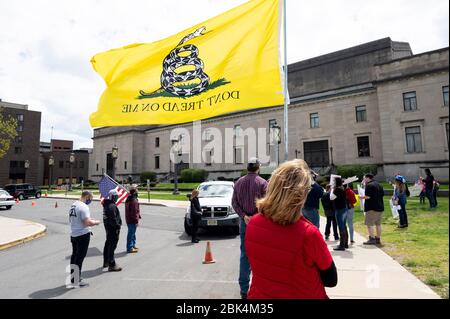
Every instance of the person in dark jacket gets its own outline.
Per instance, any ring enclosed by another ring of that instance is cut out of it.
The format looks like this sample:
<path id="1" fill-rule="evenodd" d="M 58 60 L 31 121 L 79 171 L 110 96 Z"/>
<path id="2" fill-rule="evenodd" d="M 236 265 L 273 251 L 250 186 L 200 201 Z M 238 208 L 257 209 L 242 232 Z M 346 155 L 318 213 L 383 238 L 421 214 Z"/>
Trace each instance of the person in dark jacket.
<path id="1" fill-rule="evenodd" d="M 127 199 L 125 203 L 125 216 L 128 229 L 127 239 L 127 243 L 126 248 L 128 253 L 137 253 L 139 249 L 136 246 L 136 230 L 139 223 L 139 219 L 141 219 L 140 210 L 138 199 L 138 190 L 134 187 L 130 189 L 130 194 Z"/>
<path id="2" fill-rule="evenodd" d="M 346 193 L 343 187 L 343 182 L 341 178 L 336 178 L 334 187 L 332 189 L 330 194 L 330 198 L 334 203 L 336 218 L 339 230 L 340 242 L 338 246 L 334 248 L 334 250 L 341 251 L 345 251 L 345 249 L 349 248 L 348 242 L 349 240 L 349 236 L 347 228 L 347 217 L 348 209 L 347 198 Z"/>
<path id="3" fill-rule="evenodd" d="M 333 234 L 336 241 L 340 239 L 339 238 L 337 227 L 337 224 L 335 216 L 335 210 L 334 205 L 330 198 L 331 185 L 327 185 L 326 187 L 326 191 L 321 199 L 322 204 L 327 221 L 325 229 L 325 239 L 328 240 L 331 232 L 331 226 L 333 226 Z"/>
<path id="4" fill-rule="evenodd" d="M 306 218 L 318 228 L 320 228 L 320 217 L 319 212 L 320 204 L 320 200 L 324 194 L 324 190 L 316 181 L 318 174 L 313 171 L 311 171 L 313 182 L 312 187 L 308 195 L 304 206 L 302 210 L 302 215 Z"/>
<path id="5" fill-rule="evenodd" d="M 365 200 L 364 206 L 365 216 L 365 224 L 368 228 L 369 236 L 369 240 L 363 243 L 365 245 L 381 245 L 381 231 L 382 215 L 384 211 L 384 203 L 383 199 L 384 195 L 384 190 L 382 186 L 374 180 L 374 174 L 365 174 L 363 183 L 365 186 L 365 195 L 359 198 Z M 376 228 L 376 238 L 373 234 L 373 229 L 374 225 Z"/>
<path id="6" fill-rule="evenodd" d="M 103 253 L 104 259 L 103 267 L 106 268 L 108 267 L 108 271 L 120 271 L 123 269 L 117 265 L 114 258 L 114 254 L 119 238 L 120 230 L 122 223 L 119 210 L 116 204 L 119 196 L 116 190 L 111 190 L 108 195 L 108 198 L 104 200 L 103 205 L 103 218 L 106 234 L 106 240 Z"/>
<path id="7" fill-rule="evenodd" d="M 198 226 L 201 220 L 202 214 L 202 210 L 198 199 L 199 191 L 195 189 L 192 192 L 190 199 L 190 212 L 192 224 L 192 243 L 199 243 L 199 240 L 197 236 L 198 230 Z"/>
<path id="8" fill-rule="evenodd" d="M 432 174 L 430 169 L 425 169 L 426 177 L 424 180 L 425 186 L 425 193 L 427 198 L 428 198 L 430 206 L 430 209 L 434 209 L 436 206 L 435 198 L 433 193 L 435 186 L 435 179 L 433 175 Z"/>

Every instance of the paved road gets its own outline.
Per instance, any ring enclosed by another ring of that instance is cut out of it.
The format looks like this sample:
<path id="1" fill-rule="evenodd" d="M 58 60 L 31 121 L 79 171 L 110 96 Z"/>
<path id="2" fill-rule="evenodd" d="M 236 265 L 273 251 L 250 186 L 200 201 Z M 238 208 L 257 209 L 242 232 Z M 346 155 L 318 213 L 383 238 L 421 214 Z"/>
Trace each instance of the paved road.
<path id="1" fill-rule="evenodd" d="M 58 200 L 58 208 L 54 209 L 55 199 L 39 199 L 33 208 L 30 200 L 24 201 L 9 211 L 0 209 L 1 216 L 31 220 L 47 226 L 47 235 L 34 241 L 0 252 L 0 298 L 131 298 L 135 299 L 148 298 L 174 299 L 197 298 L 239 298 L 239 290 L 237 281 L 239 254 L 239 238 L 227 231 L 213 232 L 202 232 L 200 244 L 192 245 L 183 228 L 184 209 L 148 206 L 142 207 L 142 222 L 137 233 L 137 246 L 141 249 L 138 254 L 129 255 L 125 253 L 126 227 L 123 227 L 117 251 L 117 263 L 125 269 L 119 273 L 110 273 L 102 271 L 102 254 L 105 235 L 103 226 L 94 227 L 89 251 L 83 267 L 83 276 L 90 283 L 89 287 L 72 290 L 65 289 L 66 270 L 71 252 L 67 212 L 72 201 L 68 200 Z M 202 265 L 205 249 L 205 240 L 210 240 L 212 244 L 212 253 L 218 263 L 210 265 Z M 101 219 L 101 206 L 94 202 L 91 206 L 92 217 Z M 122 215 L 125 207 L 121 206 Z"/>

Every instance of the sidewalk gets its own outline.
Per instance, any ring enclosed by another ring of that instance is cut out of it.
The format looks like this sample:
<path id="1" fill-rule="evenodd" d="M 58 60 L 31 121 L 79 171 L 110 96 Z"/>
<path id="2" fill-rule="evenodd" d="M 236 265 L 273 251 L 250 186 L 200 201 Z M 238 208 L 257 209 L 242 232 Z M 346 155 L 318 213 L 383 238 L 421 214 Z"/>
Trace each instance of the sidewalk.
<path id="1" fill-rule="evenodd" d="M 0 216 L 0 251 L 14 246 L 22 244 L 26 242 L 40 237 L 44 235 L 46 231 L 46 227 L 40 224 L 28 221 L 3 217 Z"/>
<path id="2" fill-rule="evenodd" d="M 167 200 L 163 200 L 151 199 L 150 202 L 148 200 L 144 199 L 139 199 L 139 204 L 142 205 L 155 206 L 159 206 L 177 208 L 181 208 L 186 209 L 189 205 L 189 200 L 183 201 Z M 64 195 L 49 195 L 41 198 L 46 199 L 55 199 L 72 200 L 76 200 L 80 198 L 79 196 L 71 195 L 66 196 Z M 100 201 L 99 196 L 94 196 L 94 201 Z"/>
<path id="3" fill-rule="evenodd" d="M 380 249 L 375 246 L 366 246 L 362 243 L 368 239 L 356 233 L 355 238 L 356 243 L 347 250 L 337 252 L 332 250 L 339 243 L 334 241 L 328 241 L 328 245 L 338 270 L 338 283 L 337 288 L 327 289 L 328 296 L 333 299 L 440 299 L 439 295 L 408 271 L 397 262 Z M 326 222 L 325 218 L 321 218 L 321 233 L 324 233 Z"/>

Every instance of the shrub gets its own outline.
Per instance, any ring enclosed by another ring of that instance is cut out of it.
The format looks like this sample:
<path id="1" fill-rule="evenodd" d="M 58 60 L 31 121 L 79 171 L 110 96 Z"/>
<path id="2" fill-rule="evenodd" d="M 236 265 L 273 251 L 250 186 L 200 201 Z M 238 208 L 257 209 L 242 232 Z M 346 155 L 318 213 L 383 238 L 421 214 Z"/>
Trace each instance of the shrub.
<path id="1" fill-rule="evenodd" d="M 371 173 L 375 176 L 377 175 L 378 167 L 377 165 L 344 165 L 340 166 L 337 166 L 337 174 L 341 176 L 346 178 L 348 177 L 357 176 L 361 180 L 366 173 Z"/>
<path id="2" fill-rule="evenodd" d="M 157 174 L 155 172 L 147 171 L 149 172 L 145 172 L 141 173 L 140 178 L 141 183 L 147 183 L 147 180 L 150 180 L 151 184 L 153 181 L 153 183 L 157 182 Z"/>
<path id="3" fill-rule="evenodd" d="M 205 182 L 209 174 L 209 172 L 205 170 L 199 169 L 186 169 L 181 171 L 181 176 L 180 180 L 181 180 L 185 183 L 200 183 Z"/>

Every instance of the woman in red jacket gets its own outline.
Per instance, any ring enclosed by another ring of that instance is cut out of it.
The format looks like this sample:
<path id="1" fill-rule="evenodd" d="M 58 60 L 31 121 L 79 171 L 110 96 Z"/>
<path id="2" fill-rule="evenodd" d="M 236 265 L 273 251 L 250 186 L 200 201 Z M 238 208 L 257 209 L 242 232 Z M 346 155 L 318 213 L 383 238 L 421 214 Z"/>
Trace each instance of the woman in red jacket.
<path id="1" fill-rule="evenodd" d="M 328 248 L 318 228 L 302 216 L 301 211 L 312 184 L 309 166 L 302 160 L 294 160 L 283 164 L 272 174 L 266 196 L 257 202 L 259 213 L 252 218 L 247 226 L 245 245 L 253 275 L 248 297 L 250 299 L 328 299 L 325 287 L 334 287 L 337 283 L 337 271 Z"/>
<path id="2" fill-rule="evenodd" d="M 128 227 L 127 244 L 127 253 L 137 253 L 138 249 L 136 246 L 136 233 L 137 227 L 139 223 L 139 219 L 141 219 L 140 211 L 138 199 L 138 193 L 136 188 L 130 188 L 130 194 L 127 199 L 125 203 L 125 212 L 126 222 Z"/>

